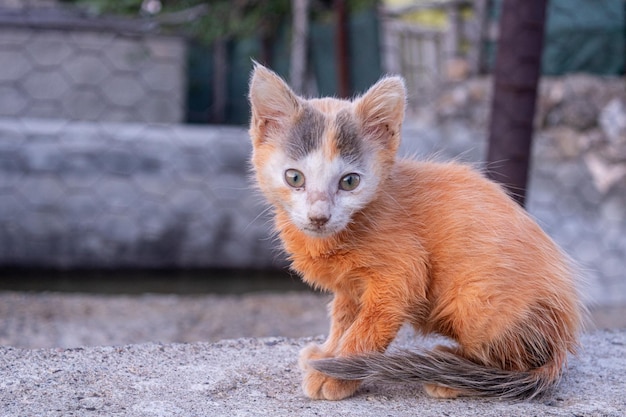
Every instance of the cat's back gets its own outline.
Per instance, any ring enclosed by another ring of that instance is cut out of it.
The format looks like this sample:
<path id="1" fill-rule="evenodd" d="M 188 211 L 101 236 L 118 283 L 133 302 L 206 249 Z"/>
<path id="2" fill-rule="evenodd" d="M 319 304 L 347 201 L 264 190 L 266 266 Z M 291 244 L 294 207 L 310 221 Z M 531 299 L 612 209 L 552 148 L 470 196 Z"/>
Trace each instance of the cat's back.
<path id="1" fill-rule="evenodd" d="M 478 171 L 470 166 L 453 162 L 443 163 L 399 160 L 390 180 L 388 194 L 393 196 L 409 215 L 407 225 L 417 233 L 427 251 L 445 262 L 460 262 L 464 259 L 472 263 L 473 269 L 482 264 L 486 267 L 507 262 L 495 262 L 493 258 L 509 258 L 508 262 L 522 263 L 539 262 L 539 256 L 549 262 L 561 257 L 560 250 L 527 213 L 512 199 L 508 196 L 501 186 L 486 178 Z M 533 261 L 531 254 L 537 254 Z M 478 259 L 489 260 L 484 263 Z"/>
<path id="2" fill-rule="evenodd" d="M 390 191 L 401 197 L 408 206 L 424 215 L 428 215 L 433 210 L 441 214 L 449 212 L 461 216 L 465 214 L 473 215 L 475 211 L 489 210 L 493 214 L 503 212 L 509 215 L 517 214 L 521 211 L 518 205 L 512 201 L 500 186 L 484 177 L 478 170 L 468 165 L 455 162 L 447 162 L 443 163 L 403 159 L 396 162 L 395 171 L 390 178 Z"/>
<path id="3" fill-rule="evenodd" d="M 520 292 L 525 287 L 529 300 L 541 281 L 550 280 L 553 284 L 571 281 L 569 260 L 558 247 L 526 212 L 503 191 L 502 187 L 486 178 L 478 171 L 468 166 L 456 163 L 441 163 L 406 161 L 398 161 L 392 187 L 415 219 L 407 225 L 419 234 L 421 242 L 428 254 L 433 273 L 446 276 L 445 282 L 451 283 L 471 276 L 483 283 L 491 281 L 498 286 L 516 285 Z"/>

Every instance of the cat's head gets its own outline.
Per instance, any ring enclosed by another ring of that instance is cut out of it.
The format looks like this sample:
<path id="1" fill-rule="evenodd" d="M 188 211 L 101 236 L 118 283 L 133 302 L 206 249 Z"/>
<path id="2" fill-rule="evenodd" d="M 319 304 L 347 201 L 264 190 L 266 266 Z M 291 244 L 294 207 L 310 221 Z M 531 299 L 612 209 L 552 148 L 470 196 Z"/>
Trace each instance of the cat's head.
<path id="1" fill-rule="evenodd" d="M 249 95 L 252 112 L 250 130 L 253 146 L 252 162 L 259 187 L 274 206 L 288 215 L 292 223 L 309 236 L 327 237 L 346 229 L 355 212 L 364 208 L 376 197 L 379 187 L 390 171 L 400 140 L 400 130 L 404 114 L 406 93 L 403 81 L 398 77 L 383 78 L 363 95 L 351 101 L 329 98 L 308 100 L 296 95 L 279 76 L 257 63 L 251 78 Z"/>

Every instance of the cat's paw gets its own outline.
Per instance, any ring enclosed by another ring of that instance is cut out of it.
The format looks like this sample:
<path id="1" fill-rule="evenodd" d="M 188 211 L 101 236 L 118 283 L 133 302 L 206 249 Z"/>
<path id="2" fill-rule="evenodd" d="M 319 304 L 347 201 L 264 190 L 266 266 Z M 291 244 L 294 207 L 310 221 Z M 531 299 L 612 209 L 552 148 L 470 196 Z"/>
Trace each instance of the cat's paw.
<path id="1" fill-rule="evenodd" d="M 348 397 L 354 394 L 359 387 L 360 381 L 350 381 L 334 379 L 314 370 L 310 370 L 305 373 L 302 386 L 305 395 L 312 399 L 323 400 L 340 400 Z"/>
<path id="2" fill-rule="evenodd" d="M 331 357 L 332 355 L 324 351 L 321 346 L 315 343 L 310 343 L 301 350 L 299 356 L 298 364 L 301 369 L 306 372 L 313 370 L 308 363 L 310 361 L 327 358 Z"/>
<path id="3" fill-rule="evenodd" d="M 454 389 L 435 384 L 424 384 L 424 388 L 427 394 L 433 398 L 450 399 L 455 398 L 461 395 L 461 391 Z"/>
<path id="4" fill-rule="evenodd" d="M 348 381 L 335 379 L 327 376 L 312 368 L 309 364 L 310 361 L 333 357 L 331 353 L 325 352 L 322 346 L 312 343 L 301 350 L 299 357 L 299 366 L 304 372 L 303 383 L 302 385 L 305 395 L 312 399 L 335 400 L 341 400 L 354 394 L 360 383 L 359 381 Z"/>

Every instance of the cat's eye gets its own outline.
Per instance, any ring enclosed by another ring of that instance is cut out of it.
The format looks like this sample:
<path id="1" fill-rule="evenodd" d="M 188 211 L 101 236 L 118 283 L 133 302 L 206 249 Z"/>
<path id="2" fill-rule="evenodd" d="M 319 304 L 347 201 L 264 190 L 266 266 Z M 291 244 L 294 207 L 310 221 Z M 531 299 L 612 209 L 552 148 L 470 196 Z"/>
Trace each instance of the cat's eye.
<path id="1" fill-rule="evenodd" d="M 288 185 L 294 188 L 302 188 L 305 183 L 305 179 L 304 175 L 301 171 L 294 169 L 289 169 L 285 171 L 284 177 Z"/>
<path id="2" fill-rule="evenodd" d="M 341 189 L 345 191 L 351 191 L 357 188 L 360 183 L 360 176 L 355 173 L 351 173 L 346 175 L 340 180 L 339 186 L 340 188 Z"/>

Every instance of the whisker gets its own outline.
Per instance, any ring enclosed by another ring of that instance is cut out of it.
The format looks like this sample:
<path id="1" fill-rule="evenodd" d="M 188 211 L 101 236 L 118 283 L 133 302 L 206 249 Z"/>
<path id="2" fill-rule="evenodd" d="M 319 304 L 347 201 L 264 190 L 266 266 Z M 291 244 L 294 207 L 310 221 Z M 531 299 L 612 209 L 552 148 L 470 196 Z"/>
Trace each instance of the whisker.
<path id="1" fill-rule="evenodd" d="M 263 216 L 273 209 L 273 207 L 272 206 L 268 206 L 260 212 L 256 217 L 249 222 L 243 230 L 243 232 L 246 232 L 250 226 L 254 223 L 262 216 Z"/>

